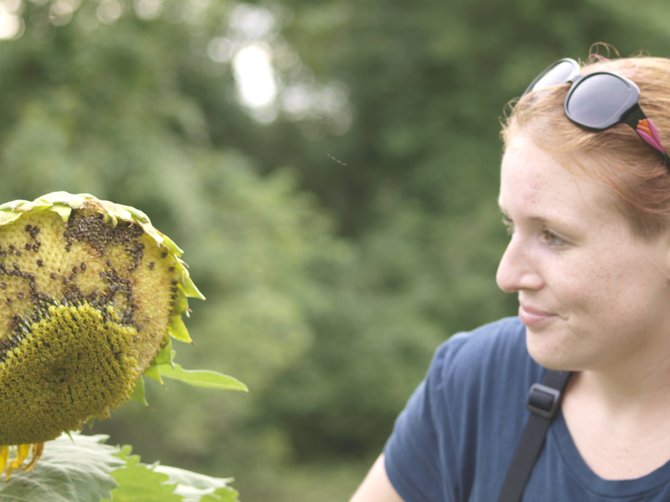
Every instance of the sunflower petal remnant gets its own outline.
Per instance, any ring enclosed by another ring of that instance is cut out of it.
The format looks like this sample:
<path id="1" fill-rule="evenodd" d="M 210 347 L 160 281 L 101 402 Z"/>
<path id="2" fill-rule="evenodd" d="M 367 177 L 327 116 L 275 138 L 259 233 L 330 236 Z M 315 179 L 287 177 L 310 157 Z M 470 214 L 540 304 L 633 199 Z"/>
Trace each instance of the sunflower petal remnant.
<path id="1" fill-rule="evenodd" d="M 79 430 L 90 419 L 108 417 L 111 410 L 130 398 L 139 379 L 171 337 L 188 342 L 190 338 L 181 317 L 188 312 L 187 297 L 204 298 L 192 282 L 181 256 L 182 252 L 169 238 L 154 228 L 146 215 L 135 208 L 97 199 L 92 195 L 54 192 L 32 201 L 19 200 L 0 205 L 0 410 L 0 472 L 8 476 L 15 470 L 31 468 L 40 457 L 44 442 L 55 438 L 65 431 Z"/>

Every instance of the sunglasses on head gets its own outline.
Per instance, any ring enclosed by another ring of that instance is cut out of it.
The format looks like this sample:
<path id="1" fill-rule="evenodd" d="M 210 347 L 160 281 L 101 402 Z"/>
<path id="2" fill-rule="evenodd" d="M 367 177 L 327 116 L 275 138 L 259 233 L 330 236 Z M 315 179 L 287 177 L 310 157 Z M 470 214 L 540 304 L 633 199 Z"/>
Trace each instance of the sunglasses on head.
<path id="1" fill-rule="evenodd" d="M 564 111 L 569 120 L 580 126 L 593 131 L 602 131 L 623 122 L 633 128 L 640 138 L 661 154 L 668 168 L 670 169 L 670 157 L 661 143 L 658 132 L 652 121 L 644 114 L 639 105 L 639 88 L 635 83 L 619 75 L 609 72 L 597 72 L 581 76 L 578 62 L 570 58 L 564 58 L 555 62 L 538 75 L 525 90 L 524 95 L 532 91 L 566 83 L 572 83 L 564 102 Z"/>

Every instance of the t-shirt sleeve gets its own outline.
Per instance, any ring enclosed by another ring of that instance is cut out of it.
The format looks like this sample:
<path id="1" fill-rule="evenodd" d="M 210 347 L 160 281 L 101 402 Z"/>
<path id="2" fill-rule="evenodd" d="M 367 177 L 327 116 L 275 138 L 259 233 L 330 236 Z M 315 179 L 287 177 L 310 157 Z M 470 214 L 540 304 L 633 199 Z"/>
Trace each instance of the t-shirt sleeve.
<path id="1" fill-rule="evenodd" d="M 446 496 L 444 482 L 438 468 L 440 464 L 440 449 L 438 445 L 450 442 L 447 436 L 451 434 L 449 426 L 445 421 L 444 384 L 445 367 L 463 343 L 465 335 L 461 334 L 453 337 L 438 349 L 432 361 L 426 377 L 413 393 L 402 413 L 397 418 L 392 434 L 384 448 L 386 472 L 393 486 L 406 502 L 428 502 L 444 500 Z"/>
<path id="2" fill-rule="evenodd" d="M 396 421 L 393 432 L 385 446 L 385 467 L 391 483 L 406 502 L 424 502 L 472 500 L 495 500 L 527 416 L 526 399 L 529 386 L 540 377 L 540 368 L 528 355 L 525 343 L 525 326 L 516 318 L 507 318 L 480 327 L 470 332 L 454 335 L 438 348 L 424 380 L 415 391 Z"/>

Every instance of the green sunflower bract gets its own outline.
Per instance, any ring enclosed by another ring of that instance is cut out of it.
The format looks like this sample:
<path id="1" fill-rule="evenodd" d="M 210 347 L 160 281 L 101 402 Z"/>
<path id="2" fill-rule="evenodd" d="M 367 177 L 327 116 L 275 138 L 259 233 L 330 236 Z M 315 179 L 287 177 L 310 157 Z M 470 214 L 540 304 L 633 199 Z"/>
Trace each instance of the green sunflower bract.
<path id="1" fill-rule="evenodd" d="M 171 336 L 187 343 L 190 339 L 181 316 L 188 313 L 187 297 L 204 298 L 191 281 L 184 262 L 180 258 L 182 251 L 166 236 L 153 227 L 148 217 L 134 208 L 100 200 L 90 195 L 55 192 L 31 201 L 15 201 L 0 205 L 0 411 L 0 471 L 9 474 L 14 470 L 31 466 L 42 452 L 42 443 L 55 438 L 65 431 L 78 430 L 91 418 L 106 418 L 112 409 L 130 398 L 138 380 Z"/>

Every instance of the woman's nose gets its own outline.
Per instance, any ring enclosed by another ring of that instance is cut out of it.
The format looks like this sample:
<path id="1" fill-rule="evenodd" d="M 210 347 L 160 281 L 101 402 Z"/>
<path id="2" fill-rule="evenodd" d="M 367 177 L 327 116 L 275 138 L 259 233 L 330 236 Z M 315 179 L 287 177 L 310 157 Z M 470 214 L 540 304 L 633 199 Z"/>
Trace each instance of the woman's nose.
<path id="1" fill-rule="evenodd" d="M 510 293 L 517 292 L 523 290 L 536 290 L 542 287 L 543 281 L 532 254 L 532 250 L 514 235 L 511 239 L 501 258 L 496 275 L 496 281 L 498 286 L 502 291 Z"/>

